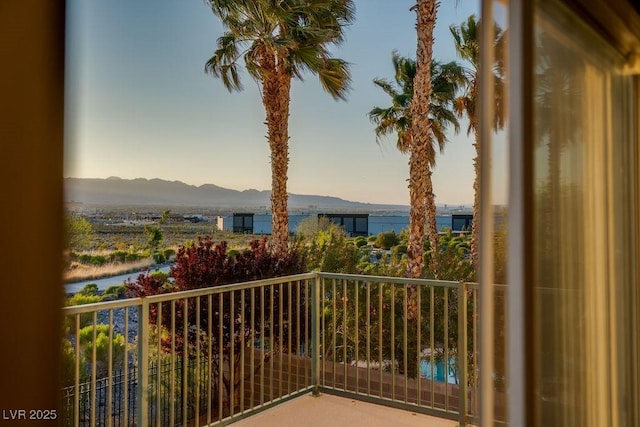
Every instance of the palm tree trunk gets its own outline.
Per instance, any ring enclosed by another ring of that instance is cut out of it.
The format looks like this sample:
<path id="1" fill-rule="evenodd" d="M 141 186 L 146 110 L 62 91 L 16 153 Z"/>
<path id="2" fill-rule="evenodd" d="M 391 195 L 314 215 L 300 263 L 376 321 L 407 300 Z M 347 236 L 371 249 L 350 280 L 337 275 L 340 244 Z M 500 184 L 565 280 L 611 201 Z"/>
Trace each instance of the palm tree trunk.
<path id="1" fill-rule="evenodd" d="M 433 55 L 433 31 L 435 26 L 437 9 L 437 0 L 418 0 L 414 8 L 417 12 L 417 41 L 416 62 L 417 68 L 414 80 L 414 92 L 410 110 L 412 120 L 411 131 L 409 193 L 410 191 L 410 217 L 408 255 L 408 276 L 414 278 L 419 278 L 422 272 L 424 248 L 423 246 L 425 218 L 427 176 L 430 171 L 429 151 L 426 146 L 430 143 L 429 99 L 431 94 L 431 63 Z M 417 315 L 417 289 L 412 286 L 409 290 L 408 319 L 415 319 Z"/>
<path id="2" fill-rule="evenodd" d="M 474 172 L 474 182 L 473 184 L 474 196 L 472 226 L 471 239 L 471 258 L 477 275 L 479 264 L 479 244 L 480 204 L 479 181 L 479 157 L 480 153 L 479 140 L 479 136 L 476 117 L 470 117 L 471 125 L 474 130 L 474 137 L 475 139 L 473 144 L 476 155 L 473 160 Z"/>
<path id="3" fill-rule="evenodd" d="M 272 240 L 274 252 L 281 255 L 287 250 L 288 230 L 288 216 L 287 203 L 288 199 L 287 188 L 287 178 L 289 158 L 288 153 L 288 126 L 290 95 L 291 76 L 283 71 L 277 71 L 263 77 L 263 102 L 266 113 L 266 122 L 268 129 L 268 138 L 271 154 L 271 167 L 272 181 L 271 198 L 272 220 Z"/>
<path id="4" fill-rule="evenodd" d="M 410 215 L 409 234 L 409 242 L 407 250 L 408 258 L 408 276 L 414 278 L 420 278 L 422 274 L 423 258 L 424 247 L 423 243 L 425 231 L 426 211 L 426 197 L 427 179 L 429 170 L 428 161 L 426 158 L 426 151 L 424 146 L 418 146 L 410 151 L 409 170 Z"/>
<path id="5" fill-rule="evenodd" d="M 431 263 L 435 280 L 439 278 L 439 260 L 438 243 L 439 239 L 437 227 L 435 196 L 433 192 L 432 171 L 430 170 L 427 175 L 426 192 L 426 203 L 427 225 L 427 230 L 431 251 Z"/>

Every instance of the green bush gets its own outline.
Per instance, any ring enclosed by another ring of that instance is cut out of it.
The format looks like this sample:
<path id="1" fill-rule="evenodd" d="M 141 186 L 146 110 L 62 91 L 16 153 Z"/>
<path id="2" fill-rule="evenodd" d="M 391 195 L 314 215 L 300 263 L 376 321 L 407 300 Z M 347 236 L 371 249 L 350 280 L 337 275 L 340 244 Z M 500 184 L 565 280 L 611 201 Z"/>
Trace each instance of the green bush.
<path id="1" fill-rule="evenodd" d="M 161 264 L 166 262 L 166 258 L 165 257 L 162 253 L 156 252 L 153 256 L 154 262 L 157 264 Z"/>
<path id="2" fill-rule="evenodd" d="M 356 247 L 362 247 L 367 245 L 367 240 L 366 238 L 362 236 L 357 236 L 353 241 Z"/>
<path id="3" fill-rule="evenodd" d="M 107 300 L 123 298 L 125 295 L 125 289 L 124 284 L 120 284 L 122 285 L 113 285 L 107 288 L 104 292 L 102 296 L 102 300 L 105 301 Z"/>
<path id="4" fill-rule="evenodd" d="M 399 236 L 394 231 L 389 232 L 383 232 L 378 234 L 375 241 L 374 246 L 378 248 L 382 248 L 387 250 L 394 246 L 399 244 L 400 242 Z"/>
<path id="5" fill-rule="evenodd" d="M 331 224 L 327 229 L 318 232 L 310 238 L 312 240 L 305 247 L 307 266 L 307 270 L 316 270 L 325 272 L 348 273 L 354 273 L 358 272 L 357 267 L 360 255 L 358 249 L 347 237 L 343 229 L 337 225 Z"/>
<path id="6" fill-rule="evenodd" d="M 98 287 L 96 283 L 87 283 L 79 293 L 80 294 L 86 296 L 96 296 L 98 293 Z"/>
<path id="7" fill-rule="evenodd" d="M 100 302 L 100 296 L 96 295 L 85 295 L 81 293 L 77 293 L 67 300 L 67 306 L 72 306 L 90 304 Z"/>
<path id="8" fill-rule="evenodd" d="M 86 365 L 89 364 L 93 356 L 93 348 L 94 344 L 93 337 L 95 332 L 96 373 L 100 377 L 104 376 L 107 372 L 109 357 L 109 336 L 111 329 L 109 325 L 103 324 L 97 324 L 94 329 L 94 325 L 85 326 L 80 330 L 79 339 L 81 353 Z M 125 344 L 125 340 L 123 335 L 113 332 L 112 334 L 111 349 L 113 368 L 122 367 Z"/>
<path id="9" fill-rule="evenodd" d="M 97 303 L 101 302 L 101 297 L 97 295 L 85 295 L 80 291 L 67 300 L 66 303 L 67 306 L 73 306 L 90 304 Z M 80 328 L 85 327 L 93 322 L 93 314 L 91 313 L 80 314 Z M 66 320 L 65 328 L 70 329 L 75 329 L 75 321 L 70 316 Z"/>
<path id="10" fill-rule="evenodd" d="M 170 276 L 169 273 L 168 273 L 161 271 L 156 271 L 149 274 L 150 277 L 155 278 L 163 282 L 166 282 Z"/>
<path id="11" fill-rule="evenodd" d="M 170 248 L 166 248 L 165 250 L 164 248 L 163 254 L 166 260 L 169 260 L 176 255 L 176 251 L 174 249 Z"/>
<path id="12" fill-rule="evenodd" d="M 405 245 L 400 244 L 391 248 L 391 254 L 395 259 L 399 259 L 404 255 L 407 253 L 407 246 Z"/>
<path id="13" fill-rule="evenodd" d="M 90 264 L 98 266 L 100 266 L 104 265 L 107 261 L 106 257 L 105 257 L 101 255 L 96 255 L 91 257 Z"/>
<path id="14" fill-rule="evenodd" d="M 136 253 L 127 253 L 125 257 L 125 262 L 133 262 L 139 260 L 140 256 Z"/>
<path id="15" fill-rule="evenodd" d="M 116 252 L 112 252 L 109 256 L 109 261 L 114 262 L 125 263 L 127 258 L 128 252 L 124 251 L 114 251 Z"/>

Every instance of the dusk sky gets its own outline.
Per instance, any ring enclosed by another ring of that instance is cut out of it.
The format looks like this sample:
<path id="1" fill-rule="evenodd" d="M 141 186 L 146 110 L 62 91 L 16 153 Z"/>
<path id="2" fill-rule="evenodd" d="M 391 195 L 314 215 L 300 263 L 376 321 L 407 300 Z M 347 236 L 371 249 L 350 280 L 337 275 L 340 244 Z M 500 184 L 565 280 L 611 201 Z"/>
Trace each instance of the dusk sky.
<path id="1" fill-rule="evenodd" d="M 212 55 L 224 28 L 202 0 L 115 0 L 103 1 L 67 0 L 67 27 L 65 176 L 92 178 L 115 176 L 123 178 L 159 178 L 197 185 L 208 183 L 239 190 L 270 188 L 270 165 L 264 113 L 257 85 L 245 72 L 242 78 L 245 91 L 229 93 L 220 80 L 204 73 L 204 64 Z M 415 0 L 356 0 L 356 21 L 347 31 L 347 40 L 342 46 L 333 48 L 333 54 L 351 63 L 353 87 L 346 101 L 335 101 L 321 89 L 316 77 L 311 75 L 293 83 L 290 122 L 290 162 L 288 190 L 293 193 L 337 196 L 348 200 L 377 203 L 408 204 L 408 156 L 397 153 L 394 136 L 378 146 L 367 113 L 373 106 L 390 106 L 390 98 L 371 83 L 375 77 L 392 78 L 391 52 L 416 57 L 415 13 L 409 10 Z M 467 122 L 462 122 L 460 135 L 452 135 L 444 155 L 439 156 L 433 179 L 438 204 L 470 204 L 473 199 L 472 139 L 466 135 Z M 448 25 L 458 25 L 471 14 L 478 13 L 479 1 L 444 1 L 440 5 L 435 36 L 435 58 L 444 61 L 457 59 Z"/>

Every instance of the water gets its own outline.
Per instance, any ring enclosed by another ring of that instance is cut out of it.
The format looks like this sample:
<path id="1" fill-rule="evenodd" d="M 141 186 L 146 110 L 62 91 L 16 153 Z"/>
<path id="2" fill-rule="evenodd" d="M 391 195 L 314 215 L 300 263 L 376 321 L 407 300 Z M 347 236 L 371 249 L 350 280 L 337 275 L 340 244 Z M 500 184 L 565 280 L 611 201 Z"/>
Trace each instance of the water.
<path id="1" fill-rule="evenodd" d="M 435 381 L 440 382 L 445 382 L 445 364 L 443 360 L 439 362 L 435 362 L 433 373 Z M 447 379 L 448 384 L 458 384 L 457 372 L 457 368 L 455 363 L 455 359 L 451 359 L 448 366 Z M 431 379 L 432 372 L 430 360 L 422 360 L 420 364 L 420 375 L 422 378 Z"/>

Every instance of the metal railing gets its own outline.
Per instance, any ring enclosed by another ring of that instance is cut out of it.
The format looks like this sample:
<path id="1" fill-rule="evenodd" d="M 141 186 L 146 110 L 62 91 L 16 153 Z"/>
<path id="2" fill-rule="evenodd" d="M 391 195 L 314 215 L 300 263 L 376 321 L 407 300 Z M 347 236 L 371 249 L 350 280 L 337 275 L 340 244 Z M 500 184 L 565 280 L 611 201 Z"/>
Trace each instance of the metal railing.
<path id="1" fill-rule="evenodd" d="M 477 418 L 477 316 L 478 287 L 474 284 L 428 280 L 321 273 L 310 273 L 258 281 L 64 308 L 66 339 L 62 416 L 65 425 L 147 425 L 164 426 L 187 425 L 224 425 L 304 393 L 333 393 L 459 420 L 461 425 Z"/>
<path id="2" fill-rule="evenodd" d="M 476 415 L 476 355 L 473 350 L 477 328 L 476 304 L 477 292 L 474 285 L 456 282 L 319 273 L 319 284 L 322 308 L 319 313 L 320 325 L 321 391 L 353 396 L 370 401 L 459 420 L 462 426 L 469 417 Z"/>

